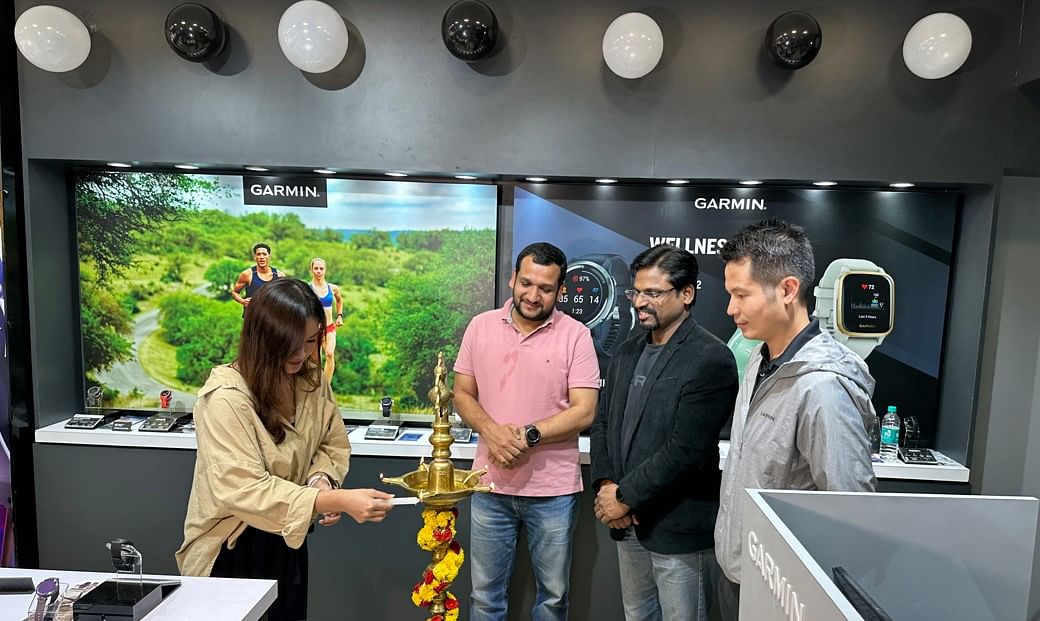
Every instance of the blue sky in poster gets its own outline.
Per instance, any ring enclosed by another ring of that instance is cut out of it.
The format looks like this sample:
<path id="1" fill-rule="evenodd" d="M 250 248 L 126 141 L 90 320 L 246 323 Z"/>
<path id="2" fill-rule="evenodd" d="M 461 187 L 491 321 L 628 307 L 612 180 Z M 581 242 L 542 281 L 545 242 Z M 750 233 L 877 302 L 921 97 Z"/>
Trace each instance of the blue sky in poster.
<path id="1" fill-rule="evenodd" d="M 308 228 L 400 230 L 471 229 L 495 229 L 497 219 L 497 188 L 493 185 L 333 179 L 328 179 L 328 208 L 247 206 L 243 204 L 242 177 L 226 175 L 206 177 L 219 183 L 227 192 L 225 199 L 209 200 L 201 207 L 218 209 L 235 216 L 261 212 L 276 214 L 296 214 Z"/>

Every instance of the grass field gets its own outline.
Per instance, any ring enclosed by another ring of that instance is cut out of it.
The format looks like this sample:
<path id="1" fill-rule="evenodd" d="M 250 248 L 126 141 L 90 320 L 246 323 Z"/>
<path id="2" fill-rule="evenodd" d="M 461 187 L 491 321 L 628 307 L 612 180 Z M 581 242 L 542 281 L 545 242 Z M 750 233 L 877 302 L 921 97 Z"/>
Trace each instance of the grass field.
<path id="1" fill-rule="evenodd" d="M 178 380 L 176 376 L 176 347 L 166 342 L 163 337 L 162 329 L 154 331 L 141 343 L 138 353 L 138 361 L 148 375 L 167 386 L 184 392 L 193 393 L 197 392 L 200 387 L 192 386 Z"/>

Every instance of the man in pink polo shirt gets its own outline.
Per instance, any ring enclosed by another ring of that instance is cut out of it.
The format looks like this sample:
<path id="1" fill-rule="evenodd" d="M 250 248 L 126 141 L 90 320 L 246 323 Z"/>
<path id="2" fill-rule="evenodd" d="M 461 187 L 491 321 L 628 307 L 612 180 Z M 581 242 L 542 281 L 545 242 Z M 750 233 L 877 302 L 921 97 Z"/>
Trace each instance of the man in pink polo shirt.
<path id="1" fill-rule="evenodd" d="M 513 298 L 501 308 L 477 315 L 467 327 L 454 368 L 455 406 L 462 418 L 480 434 L 473 468 L 488 467 L 483 483 L 494 482 L 494 492 L 474 495 L 471 500 L 472 523 L 470 551 L 472 587 L 470 620 L 479 621 L 505 621 L 507 614 L 507 591 L 513 567 L 519 530 L 524 526 L 535 573 L 536 596 L 531 618 L 537 621 L 566 620 L 572 544 L 582 486 L 577 435 L 590 426 L 595 414 L 599 385 L 598 363 L 590 333 L 584 325 L 554 308 L 566 270 L 566 257 L 560 249 L 548 243 L 534 243 L 520 251 L 510 282 Z"/>

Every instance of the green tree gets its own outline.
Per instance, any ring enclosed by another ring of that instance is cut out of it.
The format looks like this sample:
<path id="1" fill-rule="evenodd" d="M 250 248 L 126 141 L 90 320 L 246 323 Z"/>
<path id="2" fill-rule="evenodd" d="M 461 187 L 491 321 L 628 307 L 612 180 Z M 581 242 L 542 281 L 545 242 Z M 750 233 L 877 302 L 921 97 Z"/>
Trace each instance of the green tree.
<path id="1" fill-rule="evenodd" d="M 443 244 L 443 239 L 445 231 L 420 231 L 403 231 L 398 235 L 396 240 L 399 247 L 406 250 L 424 250 L 438 252 Z"/>
<path id="2" fill-rule="evenodd" d="M 81 273 L 80 282 L 80 289 L 82 348 L 86 372 L 91 375 L 108 369 L 115 363 L 129 360 L 132 349 L 132 325 L 129 312 L 110 291 L 97 285 Z"/>
<path id="3" fill-rule="evenodd" d="M 103 285 L 113 276 L 118 276 L 134 264 L 136 255 L 140 252 L 140 236 L 148 231 L 160 235 L 162 227 L 181 218 L 196 206 L 198 193 L 215 191 L 216 185 L 212 182 L 191 175 L 158 173 L 135 173 L 91 172 L 77 176 L 75 191 L 80 258 L 92 260 L 97 272 L 97 282 Z"/>
<path id="4" fill-rule="evenodd" d="M 377 250 L 389 248 L 392 244 L 389 232 L 373 229 L 368 232 L 355 234 L 351 236 L 349 241 L 352 246 L 359 249 L 372 249 Z"/>
<path id="5" fill-rule="evenodd" d="M 386 346 L 387 361 L 380 370 L 381 380 L 389 387 L 402 391 L 396 396 L 411 405 L 420 404 L 432 381 L 432 370 L 438 352 L 444 352 L 447 359 L 453 360 L 457 355 L 462 335 L 470 319 L 493 304 L 495 252 L 494 230 L 444 231 L 444 242 L 440 253 L 433 256 L 426 272 L 402 274 L 388 281 L 388 297 L 377 310 L 376 316 L 382 316 L 380 335 Z"/>
<path id="6" fill-rule="evenodd" d="M 222 259 L 209 267 L 204 273 L 204 277 L 209 283 L 208 290 L 214 293 L 220 300 L 227 300 L 231 298 L 230 293 L 240 274 L 243 268 L 241 262 L 230 259 Z"/>
<path id="7" fill-rule="evenodd" d="M 166 296 L 160 303 L 160 322 L 168 342 L 176 346 L 177 378 L 192 385 L 202 385 L 213 366 L 230 362 L 236 354 L 241 326 L 241 309 L 237 304 L 219 301 L 193 294 L 179 293 Z"/>
<path id="8" fill-rule="evenodd" d="M 377 349 L 365 326 L 351 317 L 337 333 L 337 344 L 335 353 L 336 365 L 332 381 L 332 389 L 338 394 L 362 394 L 371 391 L 371 367 L 370 356 L 376 353 Z"/>

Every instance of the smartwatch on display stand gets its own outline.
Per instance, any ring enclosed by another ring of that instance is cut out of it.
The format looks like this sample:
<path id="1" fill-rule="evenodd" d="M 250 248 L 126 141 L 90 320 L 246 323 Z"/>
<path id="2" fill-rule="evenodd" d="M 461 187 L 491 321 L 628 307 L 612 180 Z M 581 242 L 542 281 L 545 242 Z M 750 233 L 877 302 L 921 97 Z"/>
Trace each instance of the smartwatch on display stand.
<path id="1" fill-rule="evenodd" d="M 581 322 L 590 329 L 596 351 L 608 360 L 600 359 L 601 367 L 605 367 L 621 342 L 627 338 L 635 322 L 634 311 L 624 292 L 631 286 L 631 276 L 628 264 L 623 257 L 615 254 L 596 253 L 582 256 L 569 263 L 557 305 L 558 309 Z"/>
<path id="2" fill-rule="evenodd" d="M 54 618 L 57 600 L 60 590 L 60 584 L 58 578 L 47 578 L 39 583 L 35 588 L 36 596 L 35 608 L 33 614 L 32 621 L 48 621 Z"/>
<path id="3" fill-rule="evenodd" d="M 74 414 L 63 426 L 67 429 L 95 429 L 119 417 L 119 412 L 108 410 L 102 410 L 103 390 L 102 386 L 94 385 L 87 389 L 85 402 L 86 412 Z"/>
<path id="4" fill-rule="evenodd" d="M 830 263 L 814 292 L 816 299 L 816 305 L 813 315 L 820 319 L 821 329 L 827 330 L 833 337 L 864 359 L 877 347 L 892 330 L 894 323 L 894 280 L 880 267 L 871 261 L 864 259 L 840 258 Z"/>
<path id="5" fill-rule="evenodd" d="M 380 407 L 382 416 L 388 419 L 385 424 L 371 424 L 367 429 L 364 438 L 367 440 L 387 440 L 392 441 L 396 439 L 400 429 L 400 424 L 391 424 L 394 420 L 392 416 L 393 399 L 389 396 L 384 396 L 380 401 Z"/>
<path id="6" fill-rule="evenodd" d="M 73 617 L 78 620 L 93 620 L 116 619 L 135 620 L 144 618 L 181 584 L 179 580 L 143 579 L 143 555 L 129 539 L 116 538 L 106 544 L 115 573 L 113 578 L 95 584 L 72 603 Z"/>

